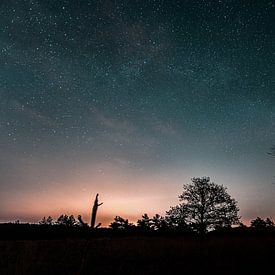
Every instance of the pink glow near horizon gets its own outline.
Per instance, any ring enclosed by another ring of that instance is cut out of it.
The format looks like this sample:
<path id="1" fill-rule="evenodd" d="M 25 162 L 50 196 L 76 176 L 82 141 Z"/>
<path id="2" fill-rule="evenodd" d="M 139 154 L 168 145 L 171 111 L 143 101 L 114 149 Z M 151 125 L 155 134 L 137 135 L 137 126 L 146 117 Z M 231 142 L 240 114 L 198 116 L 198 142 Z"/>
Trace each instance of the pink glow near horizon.
<path id="1" fill-rule="evenodd" d="M 52 182 L 48 184 L 46 189 L 33 188 L 34 191 L 24 192 L 14 192 L 9 200 L 4 200 L 4 209 L 9 209 L 9 214 L 1 214 L 3 220 L 9 219 L 14 220 L 18 219 L 35 221 L 39 220 L 44 216 L 50 215 L 56 217 L 63 213 L 76 215 L 81 214 L 88 223 L 90 219 L 90 212 L 96 192 L 100 194 L 100 201 L 104 202 L 103 206 L 99 208 L 98 220 L 106 226 L 117 214 L 126 217 L 133 221 L 140 217 L 145 212 L 149 214 L 163 213 L 168 209 L 170 205 L 177 203 L 177 187 L 171 187 L 171 177 L 167 176 L 159 176 L 137 175 L 134 177 L 126 173 L 124 174 L 115 167 L 106 164 L 99 167 L 87 168 L 78 175 L 66 180 L 58 182 Z M 178 192 L 182 186 L 179 184 Z"/>
<path id="2" fill-rule="evenodd" d="M 122 165 L 115 165 L 111 163 L 101 163 L 74 169 L 74 173 L 70 175 L 65 179 L 57 181 L 52 181 L 46 184 L 43 181 L 43 189 L 38 185 L 34 187 L 31 191 L 23 190 L 15 191 L 11 194 L 2 194 L 3 198 L 0 216 L 0 221 L 13 221 L 18 219 L 24 221 L 38 222 L 44 216 L 51 216 L 55 218 L 62 214 L 73 214 L 76 218 L 79 213 L 86 222 L 90 223 L 90 214 L 95 194 L 100 193 L 100 201 L 105 203 L 99 209 L 97 221 L 102 223 L 102 226 L 108 226 L 115 216 L 118 215 L 128 219 L 132 222 L 136 222 L 144 212 L 151 216 L 157 213 L 164 215 L 166 210 L 171 206 L 178 204 L 178 196 L 182 190 L 182 184 L 190 182 L 190 177 L 184 176 L 185 171 L 172 171 L 164 173 L 157 171 L 150 173 L 134 172 Z M 241 211 L 242 220 L 245 224 L 249 224 L 249 220 L 265 213 L 265 209 L 261 209 L 256 202 L 255 207 L 251 209 L 248 199 L 244 196 L 249 194 L 249 189 L 242 189 L 237 186 L 230 186 L 229 193 L 238 200 Z M 226 185 L 226 182 L 218 182 L 219 178 L 211 180 L 217 183 Z M 232 176 L 228 182 L 234 180 Z M 255 194 L 255 189 L 250 191 Z M 227 181 L 225 174 L 223 178 Z M 10 211 L 2 211 L 8 209 Z"/>

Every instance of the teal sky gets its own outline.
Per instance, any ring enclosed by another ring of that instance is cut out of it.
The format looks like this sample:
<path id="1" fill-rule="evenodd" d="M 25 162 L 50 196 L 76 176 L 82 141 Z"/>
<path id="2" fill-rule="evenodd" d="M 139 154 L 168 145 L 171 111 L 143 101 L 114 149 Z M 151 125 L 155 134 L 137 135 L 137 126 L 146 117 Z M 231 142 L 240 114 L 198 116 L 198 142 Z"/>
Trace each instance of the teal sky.
<path id="1" fill-rule="evenodd" d="M 264 217 L 275 216 L 274 159 L 266 153 L 275 142 L 275 112 L 274 1 L 246 1 L 242 0 L 212 1 L 107 1 L 52 1 L 3 0 L 0 4 L 0 207 L 0 221 L 37 221 L 45 215 L 57 216 L 63 213 L 82 214 L 88 221 L 93 197 L 98 191 L 104 204 L 100 210 L 100 219 L 106 224 L 117 214 L 135 221 L 143 212 L 164 214 L 169 207 L 178 203 L 177 196 L 181 193 L 182 184 L 190 182 L 191 177 L 208 176 L 216 183 L 226 185 L 230 193 L 239 203 L 244 222 L 258 216 Z"/>

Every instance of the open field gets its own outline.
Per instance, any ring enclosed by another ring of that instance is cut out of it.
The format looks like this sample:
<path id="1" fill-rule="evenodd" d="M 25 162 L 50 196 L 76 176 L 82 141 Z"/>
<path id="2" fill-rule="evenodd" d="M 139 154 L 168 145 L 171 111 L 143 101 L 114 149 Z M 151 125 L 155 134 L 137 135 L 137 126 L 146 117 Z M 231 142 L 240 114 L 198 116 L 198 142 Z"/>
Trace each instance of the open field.
<path id="1" fill-rule="evenodd" d="M 275 236 L 271 235 L 229 236 L 208 236 L 202 240 L 192 236 L 131 236 L 125 237 L 119 236 L 57 239 L 45 240 L 0 240 L 0 274 L 94 274 L 158 274 L 162 273 L 179 274 L 274 274 Z"/>

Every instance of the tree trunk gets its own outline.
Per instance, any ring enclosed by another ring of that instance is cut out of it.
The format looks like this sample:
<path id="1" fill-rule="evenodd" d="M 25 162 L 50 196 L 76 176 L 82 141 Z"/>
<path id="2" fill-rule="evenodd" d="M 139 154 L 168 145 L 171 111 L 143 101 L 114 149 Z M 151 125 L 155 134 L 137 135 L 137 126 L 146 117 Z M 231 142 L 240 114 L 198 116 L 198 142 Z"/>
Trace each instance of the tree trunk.
<path id="1" fill-rule="evenodd" d="M 97 194 L 95 200 L 94 199 L 94 204 L 92 209 L 91 222 L 91 228 L 94 229 L 95 227 L 96 218 L 98 207 L 104 203 L 98 203 L 98 198 L 99 194 Z"/>

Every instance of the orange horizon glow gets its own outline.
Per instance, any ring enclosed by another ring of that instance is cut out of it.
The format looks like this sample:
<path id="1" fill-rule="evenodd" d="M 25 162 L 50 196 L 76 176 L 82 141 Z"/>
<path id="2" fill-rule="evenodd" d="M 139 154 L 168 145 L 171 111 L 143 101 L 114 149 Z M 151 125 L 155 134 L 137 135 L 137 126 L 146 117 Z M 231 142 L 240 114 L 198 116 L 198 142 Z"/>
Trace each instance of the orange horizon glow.
<path id="1" fill-rule="evenodd" d="M 96 193 L 99 193 L 99 201 L 104 203 L 99 207 L 97 219 L 97 223 L 101 222 L 103 227 L 108 226 L 113 220 L 115 216 L 120 216 L 134 223 L 146 212 L 150 217 L 156 214 L 164 215 L 169 208 L 179 203 L 178 196 L 182 191 L 182 184 L 190 182 L 190 177 L 184 176 L 185 171 L 176 172 L 175 170 L 163 172 L 157 171 L 154 173 L 134 172 L 127 168 L 108 163 L 96 164 L 76 169 L 77 173 L 63 180 L 51 182 L 47 184 L 43 183 L 43 189 L 39 185 L 31 190 L 15 190 L 12 194 L 7 192 L 2 192 L 2 197 L 7 199 L 2 200 L 1 206 L 0 221 L 5 222 L 19 220 L 23 222 L 37 222 L 45 216 L 51 216 L 56 220 L 61 214 L 74 215 L 76 219 L 80 214 L 85 222 L 90 223 L 90 215 Z M 241 219 L 244 224 L 249 225 L 250 221 L 258 216 L 266 217 L 265 213 L 267 210 L 259 207 L 259 204 L 255 202 L 255 207 L 251 210 L 247 196 L 249 189 L 230 186 L 229 192 L 239 203 Z M 221 184 L 220 180 L 210 179 L 217 183 Z M 226 182 L 226 174 L 222 177 Z M 254 188 L 249 191 L 255 193 Z M 9 211 L 3 211 L 3 209 L 9 209 Z M 272 207 L 269 212 L 272 214 Z"/>

